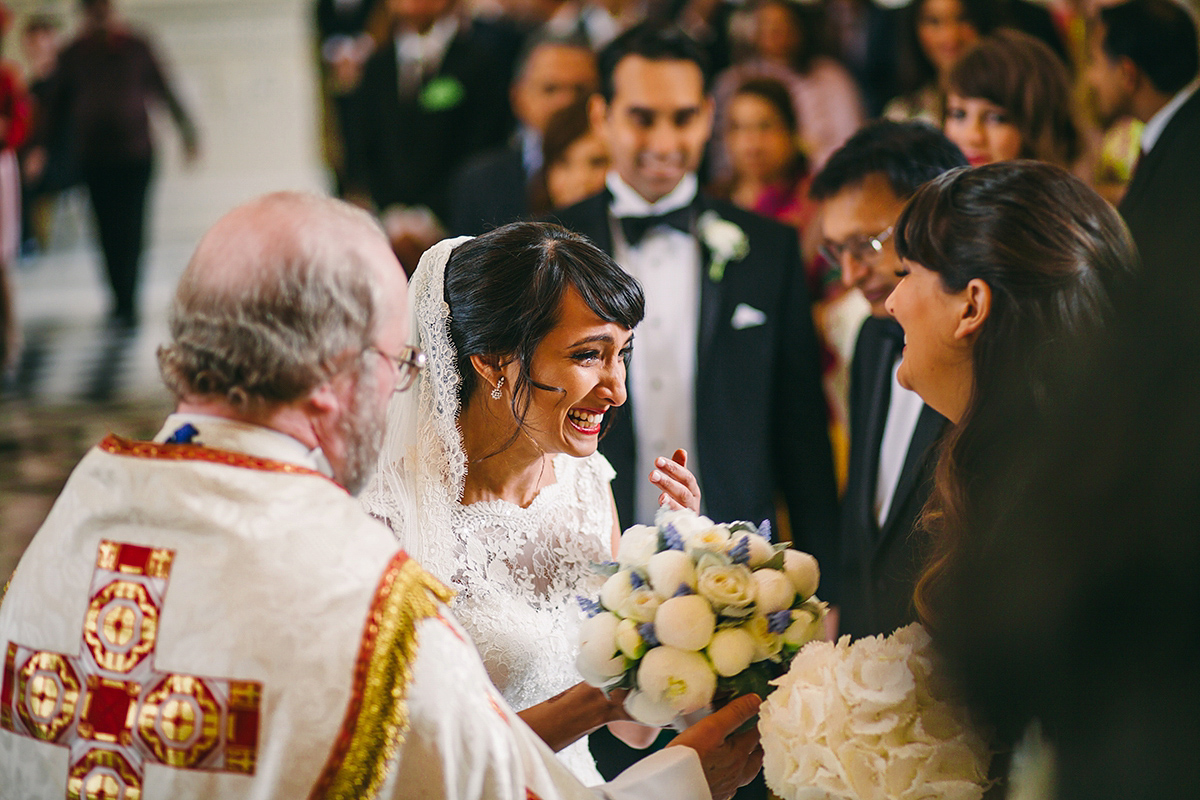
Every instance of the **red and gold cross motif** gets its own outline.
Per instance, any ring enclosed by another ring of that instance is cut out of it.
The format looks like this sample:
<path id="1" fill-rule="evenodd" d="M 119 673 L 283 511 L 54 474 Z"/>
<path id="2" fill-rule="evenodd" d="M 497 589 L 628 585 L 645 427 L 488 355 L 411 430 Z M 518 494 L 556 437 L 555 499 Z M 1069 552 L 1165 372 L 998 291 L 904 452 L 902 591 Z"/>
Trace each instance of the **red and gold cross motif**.
<path id="1" fill-rule="evenodd" d="M 255 770 L 262 687 L 261 683 L 160 672 L 154 668 L 160 614 L 174 556 L 172 550 L 105 541 L 99 547 L 79 655 L 65 655 L 9 643 L 0 688 L 0 728 L 69 748 L 67 800 L 141 800 L 145 763 L 156 763 L 178 768 L 253 774 Z"/>

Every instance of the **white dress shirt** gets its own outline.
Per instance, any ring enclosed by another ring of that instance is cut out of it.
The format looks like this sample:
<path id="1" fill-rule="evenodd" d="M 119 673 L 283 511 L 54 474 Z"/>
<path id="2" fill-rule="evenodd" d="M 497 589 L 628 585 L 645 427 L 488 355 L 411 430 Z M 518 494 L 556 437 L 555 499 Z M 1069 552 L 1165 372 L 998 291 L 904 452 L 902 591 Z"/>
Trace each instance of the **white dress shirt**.
<path id="1" fill-rule="evenodd" d="M 395 46 L 398 69 L 398 81 L 401 94 L 419 87 L 423 81 L 438 71 L 451 43 L 458 32 L 459 24 L 457 16 L 451 15 L 438 19 L 424 35 L 410 30 L 395 36 Z"/>
<path id="2" fill-rule="evenodd" d="M 1187 101 L 1200 87 L 1200 80 L 1191 83 L 1179 92 L 1145 124 L 1140 142 L 1141 150 L 1143 154 L 1149 153 L 1172 118 Z"/>
<path id="3" fill-rule="evenodd" d="M 635 520 L 621 520 L 622 526 L 653 521 L 661 492 L 647 480 L 657 456 L 669 456 L 679 447 L 689 452 L 689 470 L 699 476 L 695 453 L 695 381 L 700 291 L 701 250 L 694 236 L 663 225 L 650 229 L 636 247 L 628 246 L 617 218 L 663 214 L 692 204 L 699 186 L 695 174 L 687 174 L 673 191 L 655 203 L 649 203 L 612 171 L 606 181 L 613 198 L 610 209 L 615 261 L 642 284 L 646 302 L 646 316 L 636 332 L 635 345 L 628 378 L 633 399 L 633 418 L 636 436 Z"/>
<path id="4" fill-rule="evenodd" d="M 892 369 L 891 390 L 888 412 L 881 444 L 874 507 L 878 523 L 881 527 L 887 518 L 924 402 L 917 393 L 901 387 L 896 376 L 901 359 L 897 359 Z"/>

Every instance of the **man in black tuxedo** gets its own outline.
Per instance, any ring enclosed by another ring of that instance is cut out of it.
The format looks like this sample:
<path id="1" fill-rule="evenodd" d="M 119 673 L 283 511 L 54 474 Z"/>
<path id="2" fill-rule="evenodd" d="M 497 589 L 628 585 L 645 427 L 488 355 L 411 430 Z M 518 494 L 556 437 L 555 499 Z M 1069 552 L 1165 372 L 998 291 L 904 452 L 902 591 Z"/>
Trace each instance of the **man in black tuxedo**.
<path id="1" fill-rule="evenodd" d="M 622 525 L 651 521 L 659 499 L 654 490 L 635 498 L 635 489 L 653 469 L 653 457 L 684 446 L 701 484 L 706 512 L 716 520 L 774 519 L 776 494 L 785 499 L 796 545 L 819 556 L 833 548 L 835 526 L 835 490 L 810 309 L 795 230 L 698 193 L 696 170 L 711 130 L 712 113 L 702 51 L 676 29 L 642 25 L 617 38 L 600 56 L 601 94 L 593 97 L 590 111 L 594 125 L 608 141 L 614 167 L 607 180 L 608 190 L 556 214 L 560 223 L 591 238 L 641 281 L 647 295 L 647 318 L 638 329 L 636 353 L 630 369 L 630 410 L 608 428 L 600 447 L 618 472 L 613 488 Z"/>
<path id="2" fill-rule="evenodd" d="M 860 330 L 851 364 L 849 404 L 851 445 L 847 487 L 842 501 L 839 612 L 839 632 L 859 636 L 886 634 L 913 620 L 911 597 L 925 551 L 914 527 L 929 494 L 935 457 L 933 446 L 947 425 L 944 418 L 895 380 L 904 342 L 904 332 L 883 306 L 895 285 L 900 264 L 893 242 L 894 225 L 908 198 L 924 183 L 947 170 L 968 164 L 960 151 L 942 133 L 925 124 L 882 121 L 864 128 L 832 155 L 810 190 L 822 204 L 822 254 L 841 269 L 843 284 L 859 289 L 870 303 L 871 314 Z"/>
<path id="3" fill-rule="evenodd" d="M 1146 123 L 1141 142 L 1141 156 L 1119 208 L 1138 247 L 1149 276 L 1200 270 L 1200 151 L 1200 94 L 1195 83 L 1200 66 L 1195 20 L 1181 4 L 1170 0 L 1130 0 L 1119 5 L 1102 8 L 1090 31 L 1091 58 L 1087 74 L 1099 114 L 1108 122 L 1129 114 Z"/>
<path id="4" fill-rule="evenodd" d="M 457 235 L 478 235 L 489 229 L 524 218 L 529 214 L 529 181 L 542 166 L 542 140 L 547 124 L 555 112 L 590 95 L 596 88 L 595 56 L 584 40 L 542 38 L 528 44 L 519 62 L 509 95 L 513 112 L 518 122 L 518 129 L 507 145 L 484 152 L 467 161 L 456 176 L 452 189 L 450 230 Z"/>
<path id="5" fill-rule="evenodd" d="M 711 131 L 712 110 L 703 51 L 677 29 L 640 25 L 617 38 L 599 55 L 601 92 L 591 100 L 592 124 L 608 142 L 613 165 L 606 191 L 558 213 L 558 222 L 591 238 L 644 285 L 647 315 L 638 330 L 629 372 L 629 404 L 610 424 L 599 446 L 618 474 L 612 485 L 622 526 L 652 521 L 660 496 L 639 486 L 655 468 L 655 457 L 683 447 L 701 486 L 706 514 L 718 520 L 774 520 L 777 497 L 785 501 L 795 545 L 822 560 L 822 598 L 836 590 L 836 492 L 814 331 L 795 230 L 698 194 L 696 171 Z M 601 773 L 611 766 L 600 756 Z"/>
<path id="6" fill-rule="evenodd" d="M 454 9 L 454 0 L 386 0 L 396 23 L 394 39 L 377 50 L 366 63 L 360 89 L 361 122 L 348 135 L 348 153 L 356 156 L 349 166 L 352 193 L 366 193 L 380 211 L 394 205 L 428 208 L 438 220 L 448 220 L 450 177 L 467 156 L 504 142 L 511 124 L 505 96 L 511 68 L 510 43 L 497 28 L 474 23 Z"/>

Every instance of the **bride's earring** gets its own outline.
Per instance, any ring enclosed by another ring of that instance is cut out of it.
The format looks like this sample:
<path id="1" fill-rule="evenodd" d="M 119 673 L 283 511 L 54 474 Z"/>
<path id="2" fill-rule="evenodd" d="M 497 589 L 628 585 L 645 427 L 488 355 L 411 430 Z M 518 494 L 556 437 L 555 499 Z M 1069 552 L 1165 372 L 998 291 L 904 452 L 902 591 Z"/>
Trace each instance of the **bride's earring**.
<path id="1" fill-rule="evenodd" d="M 502 395 L 501 388 L 503 386 L 505 378 L 502 375 L 495 386 L 490 393 L 492 399 L 497 400 L 501 399 Z"/>

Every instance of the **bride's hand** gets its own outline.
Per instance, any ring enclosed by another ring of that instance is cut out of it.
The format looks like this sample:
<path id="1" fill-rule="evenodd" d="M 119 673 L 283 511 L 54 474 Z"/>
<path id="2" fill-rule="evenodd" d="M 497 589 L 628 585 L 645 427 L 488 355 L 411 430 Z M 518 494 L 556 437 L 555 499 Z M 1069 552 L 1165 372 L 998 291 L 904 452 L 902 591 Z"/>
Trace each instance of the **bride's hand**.
<path id="1" fill-rule="evenodd" d="M 688 454 L 682 449 L 677 449 L 670 460 L 661 456 L 655 460 L 656 469 L 650 474 L 649 480 L 663 491 L 659 499 L 660 505 L 665 504 L 674 510 L 689 509 L 698 513 L 700 509 L 700 491 L 695 477 L 686 467 Z"/>

